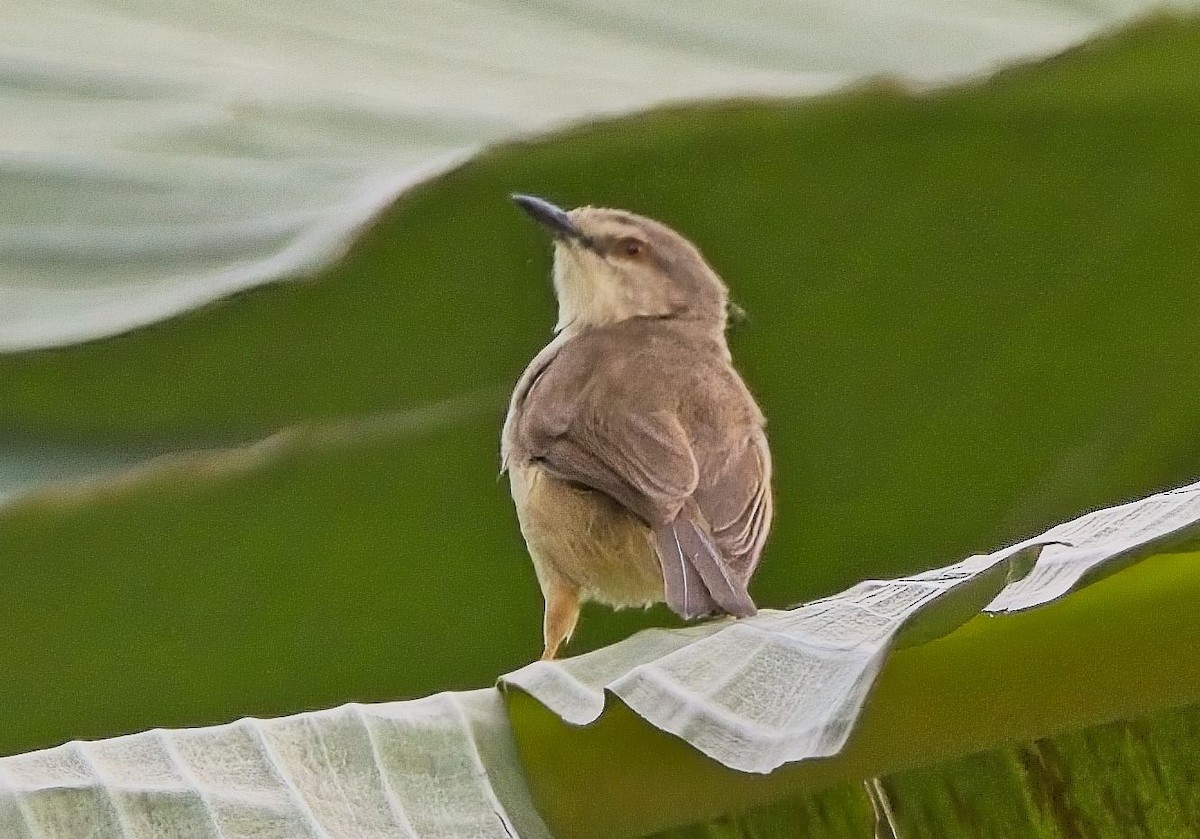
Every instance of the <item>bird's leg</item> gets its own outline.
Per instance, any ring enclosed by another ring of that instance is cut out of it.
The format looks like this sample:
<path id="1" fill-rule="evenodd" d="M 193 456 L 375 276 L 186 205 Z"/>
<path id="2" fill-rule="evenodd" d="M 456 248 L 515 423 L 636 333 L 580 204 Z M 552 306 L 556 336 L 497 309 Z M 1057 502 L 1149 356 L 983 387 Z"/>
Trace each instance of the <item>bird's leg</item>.
<path id="1" fill-rule="evenodd" d="M 544 616 L 544 650 L 541 660 L 550 660 L 554 659 L 561 644 L 568 641 L 575 627 L 581 608 L 578 589 L 555 579 L 544 586 L 545 611 Z"/>

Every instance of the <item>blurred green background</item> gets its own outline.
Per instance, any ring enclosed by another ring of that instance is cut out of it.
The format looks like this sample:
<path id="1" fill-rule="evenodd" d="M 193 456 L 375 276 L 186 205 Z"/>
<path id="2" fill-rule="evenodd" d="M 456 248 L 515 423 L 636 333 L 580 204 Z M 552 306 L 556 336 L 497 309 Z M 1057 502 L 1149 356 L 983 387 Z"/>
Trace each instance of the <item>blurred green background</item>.
<path id="1" fill-rule="evenodd" d="M 207 453 L 144 471 L 119 483 L 39 491 L 0 510 L 0 755 L 63 741 L 484 685 L 539 653 L 541 600 L 498 469 L 497 441 L 507 390 L 550 334 L 549 243 L 506 202 L 510 191 L 532 192 L 563 203 L 620 206 L 662 219 L 696 240 L 750 316 L 731 336 L 735 358 L 766 410 L 777 467 L 777 526 L 752 590 L 761 606 L 784 606 L 864 579 L 930 567 L 1010 542 L 1091 506 L 1111 504 L 1197 477 L 1200 446 L 1199 342 L 1200 86 L 1195 84 L 1200 23 L 1162 18 L 1058 58 L 950 91 L 916 96 L 888 83 L 804 102 L 749 102 L 670 109 L 495 150 L 399 201 L 334 268 L 313 279 L 256 290 L 146 330 L 78 347 L 0 358 L 0 432 L 10 439 L 132 449 L 238 446 L 295 424 L 344 422 L 337 434 L 302 432 L 252 452 Z M 587 609 L 570 653 L 612 642 L 641 626 L 673 622 L 662 607 L 641 614 Z M 389 433 L 376 433 L 362 417 L 458 399 Z"/>

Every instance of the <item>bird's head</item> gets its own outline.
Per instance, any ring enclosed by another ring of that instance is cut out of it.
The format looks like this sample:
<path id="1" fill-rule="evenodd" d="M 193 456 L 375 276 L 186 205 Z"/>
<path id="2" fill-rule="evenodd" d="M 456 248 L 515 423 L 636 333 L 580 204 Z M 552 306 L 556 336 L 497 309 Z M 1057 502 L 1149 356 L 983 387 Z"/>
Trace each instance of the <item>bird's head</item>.
<path id="1" fill-rule="evenodd" d="M 620 210 L 586 206 L 567 211 L 535 196 L 513 195 L 514 202 L 555 236 L 553 281 L 560 311 L 556 331 L 579 331 L 636 317 L 678 318 L 694 321 L 720 334 L 725 330 L 728 304 L 728 288 L 691 242 L 660 222 Z"/>

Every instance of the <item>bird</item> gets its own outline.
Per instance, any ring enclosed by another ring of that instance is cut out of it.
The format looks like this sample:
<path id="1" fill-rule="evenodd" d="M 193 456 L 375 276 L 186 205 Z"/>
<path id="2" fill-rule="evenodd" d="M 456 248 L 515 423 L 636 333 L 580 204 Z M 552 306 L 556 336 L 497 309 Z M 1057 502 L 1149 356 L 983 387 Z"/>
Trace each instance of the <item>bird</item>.
<path id="1" fill-rule="evenodd" d="M 686 621 L 720 613 L 744 618 L 758 611 L 746 588 L 758 565 L 773 518 L 772 465 L 763 412 L 733 364 L 725 334 L 731 305 L 727 286 L 691 241 L 661 222 L 624 210 L 587 206 L 567 210 L 533 195 L 513 194 L 512 201 L 553 236 L 553 285 L 559 309 L 554 338 L 532 360 L 514 388 L 501 434 L 501 474 L 507 472 L 519 522 L 544 599 L 542 660 L 554 659 L 573 634 L 583 602 L 594 601 L 616 608 L 645 607 L 662 602 Z"/>

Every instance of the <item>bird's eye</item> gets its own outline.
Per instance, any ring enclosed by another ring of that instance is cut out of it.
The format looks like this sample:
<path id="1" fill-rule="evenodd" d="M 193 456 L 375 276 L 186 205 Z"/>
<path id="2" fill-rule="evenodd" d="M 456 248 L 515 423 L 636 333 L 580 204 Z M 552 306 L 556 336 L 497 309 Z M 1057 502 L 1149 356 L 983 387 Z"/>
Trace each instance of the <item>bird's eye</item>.
<path id="1" fill-rule="evenodd" d="M 624 238 L 619 243 L 619 252 L 628 257 L 638 257 L 643 255 L 646 251 L 646 243 L 636 238 Z"/>

